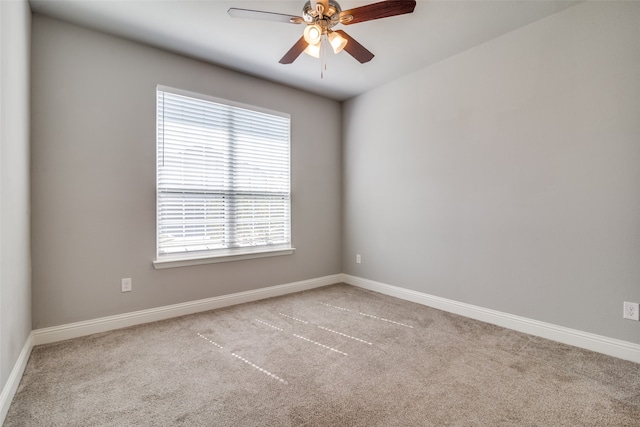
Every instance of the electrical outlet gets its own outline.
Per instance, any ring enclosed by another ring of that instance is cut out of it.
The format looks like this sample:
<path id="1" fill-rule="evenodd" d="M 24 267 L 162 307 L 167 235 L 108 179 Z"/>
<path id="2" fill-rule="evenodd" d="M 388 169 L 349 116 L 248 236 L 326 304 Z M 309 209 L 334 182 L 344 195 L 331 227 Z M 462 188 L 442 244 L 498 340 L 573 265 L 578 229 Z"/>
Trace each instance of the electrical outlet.
<path id="1" fill-rule="evenodd" d="M 128 292 L 132 291 L 132 279 L 130 278 L 124 278 L 122 279 L 121 280 L 121 292 Z"/>
<path id="2" fill-rule="evenodd" d="M 356 254 L 356 263 L 360 264 L 361 262 L 361 256 L 360 254 Z"/>
<path id="3" fill-rule="evenodd" d="M 636 320 L 636 321 L 640 320 L 639 303 L 634 303 L 625 301 L 623 305 L 624 309 L 623 316 L 625 319 Z"/>

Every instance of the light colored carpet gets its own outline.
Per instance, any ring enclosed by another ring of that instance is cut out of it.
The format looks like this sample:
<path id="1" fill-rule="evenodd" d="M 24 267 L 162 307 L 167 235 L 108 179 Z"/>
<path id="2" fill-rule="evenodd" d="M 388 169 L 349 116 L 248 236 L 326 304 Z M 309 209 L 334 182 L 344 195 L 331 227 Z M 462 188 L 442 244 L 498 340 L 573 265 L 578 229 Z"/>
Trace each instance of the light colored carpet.
<path id="1" fill-rule="evenodd" d="M 343 284 L 34 348 L 4 426 L 176 426 L 640 426 L 640 365 L 541 339 Z"/>

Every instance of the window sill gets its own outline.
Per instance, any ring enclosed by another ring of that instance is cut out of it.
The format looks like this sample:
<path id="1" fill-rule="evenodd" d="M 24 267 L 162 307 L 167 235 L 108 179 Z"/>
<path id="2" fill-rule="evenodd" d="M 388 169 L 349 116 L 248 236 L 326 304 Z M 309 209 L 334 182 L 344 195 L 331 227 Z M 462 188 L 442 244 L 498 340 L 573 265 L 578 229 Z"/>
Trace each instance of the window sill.
<path id="1" fill-rule="evenodd" d="M 277 249 L 270 249 L 254 251 L 249 250 L 244 252 L 239 252 L 235 251 L 231 253 L 216 255 L 210 255 L 202 257 L 174 257 L 152 261 L 155 269 L 163 269 L 180 267 L 216 263 L 227 262 L 251 259 L 277 256 L 292 255 L 296 248 L 279 248 Z"/>

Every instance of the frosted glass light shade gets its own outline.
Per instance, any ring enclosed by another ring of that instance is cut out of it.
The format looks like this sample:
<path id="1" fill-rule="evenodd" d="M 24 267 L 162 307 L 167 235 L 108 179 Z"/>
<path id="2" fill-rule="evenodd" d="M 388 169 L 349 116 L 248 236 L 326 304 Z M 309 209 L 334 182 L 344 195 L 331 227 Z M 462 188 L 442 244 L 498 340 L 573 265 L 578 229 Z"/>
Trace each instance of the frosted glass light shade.
<path id="1" fill-rule="evenodd" d="M 316 44 L 310 44 L 305 48 L 304 53 L 305 53 L 315 58 L 320 58 L 320 43 Z"/>
<path id="2" fill-rule="evenodd" d="M 331 32 L 328 36 L 329 41 L 333 49 L 334 53 L 338 53 L 342 51 L 348 42 L 349 41 L 337 33 L 335 32 Z"/>
<path id="3" fill-rule="evenodd" d="M 319 25 L 315 24 L 309 25 L 305 28 L 303 35 L 306 42 L 310 45 L 315 45 L 319 43 L 321 39 L 322 34 L 322 30 Z"/>

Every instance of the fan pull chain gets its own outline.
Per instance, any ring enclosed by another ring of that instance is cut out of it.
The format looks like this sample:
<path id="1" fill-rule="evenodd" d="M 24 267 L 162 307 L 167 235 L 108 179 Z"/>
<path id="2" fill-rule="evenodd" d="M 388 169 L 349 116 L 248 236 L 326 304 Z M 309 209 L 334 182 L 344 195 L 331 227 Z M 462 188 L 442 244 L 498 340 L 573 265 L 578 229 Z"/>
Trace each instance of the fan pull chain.
<path id="1" fill-rule="evenodd" d="M 324 76 L 324 72 L 327 70 L 326 63 L 326 44 L 328 43 L 326 35 L 322 35 L 320 46 L 320 56 L 321 62 L 320 60 L 321 68 L 321 78 L 322 80 Z"/>

